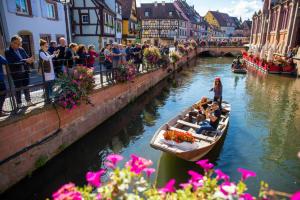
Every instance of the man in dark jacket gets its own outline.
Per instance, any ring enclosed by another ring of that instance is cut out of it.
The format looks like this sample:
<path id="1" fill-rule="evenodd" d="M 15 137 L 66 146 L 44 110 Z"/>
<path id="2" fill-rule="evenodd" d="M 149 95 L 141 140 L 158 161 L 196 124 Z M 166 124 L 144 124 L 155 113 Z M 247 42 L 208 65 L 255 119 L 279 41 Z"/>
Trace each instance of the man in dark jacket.
<path id="1" fill-rule="evenodd" d="M 24 91 L 25 99 L 27 102 L 27 106 L 28 106 L 32 105 L 29 88 L 26 87 L 29 85 L 29 65 L 33 64 L 34 60 L 34 58 L 33 57 L 29 57 L 28 55 L 22 47 L 22 39 L 21 37 L 16 35 L 11 38 L 11 42 L 10 46 L 5 52 L 5 56 L 7 60 L 9 67 L 9 72 L 13 80 L 16 90 L 16 101 L 19 108 L 22 106 L 21 95 L 21 91 L 23 90 Z M 25 87 L 27 88 L 22 88 Z"/>
<path id="2" fill-rule="evenodd" d="M 7 62 L 5 58 L 0 55 L 0 117 L 6 114 L 4 113 L 3 112 L 3 105 L 5 101 L 6 93 L 6 87 L 4 82 L 4 78 L 3 67 L 2 65 L 7 64 Z"/>

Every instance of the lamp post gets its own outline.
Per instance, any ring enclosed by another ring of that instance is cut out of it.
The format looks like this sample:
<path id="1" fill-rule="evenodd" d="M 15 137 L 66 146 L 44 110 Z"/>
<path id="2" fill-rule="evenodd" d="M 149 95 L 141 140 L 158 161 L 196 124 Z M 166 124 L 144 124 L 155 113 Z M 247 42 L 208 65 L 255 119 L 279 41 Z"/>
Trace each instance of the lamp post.
<path id="1" fill-rule="evenodd" d="M 60 1 L 63 5 L 64 6 L 65 18 L 66 28 L 67 40 L 69 44 L 71 41 L 70 35 L 69 22 L 68 15 L 69 17 L 68 11 L 68 7 L 70 3 L 70 0 L 60 0 Z"/>

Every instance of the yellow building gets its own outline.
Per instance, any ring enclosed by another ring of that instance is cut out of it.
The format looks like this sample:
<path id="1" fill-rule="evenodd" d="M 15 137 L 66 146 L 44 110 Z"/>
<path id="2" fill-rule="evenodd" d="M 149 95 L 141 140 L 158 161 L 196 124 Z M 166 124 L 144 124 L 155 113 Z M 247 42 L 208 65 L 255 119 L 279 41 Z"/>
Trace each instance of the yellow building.
<path id="1" fill-rule="evenodd" d="M 122 4 L 122 42 L 125 44 L 130 44 L 135 43 L 137 39 L 139 36 L 138 25 L 138 21 L 136 4 L 136 0 L 121 0 Z"/>
<path id="2" fill-rule="evenodd" d="M 204 17 L 207 22 L 211 25 L 220 29 L 221 27 L 220 23 L 219 22 L 216 18 L 213 13 L 213 11 L 208 11 Z"/>

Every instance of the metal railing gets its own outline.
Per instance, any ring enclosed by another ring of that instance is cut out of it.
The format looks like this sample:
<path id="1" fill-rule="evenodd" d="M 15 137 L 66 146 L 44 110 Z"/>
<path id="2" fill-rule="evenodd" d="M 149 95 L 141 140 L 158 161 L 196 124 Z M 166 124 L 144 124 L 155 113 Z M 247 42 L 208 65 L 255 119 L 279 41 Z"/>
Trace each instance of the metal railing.
<path id="1" fill-rule="evenodd" d="M 27 109 L 33 109 L 50 103 L 49 99 L 51 99 L 47 93 L 47 83 L 43 69 L 41 71 L 36 67 L 30 67 L 24 63 L 15 63 L 13 64 L 4 65 L 4 81 L 2 82 L 5 86 L 5 88 L 1 88 L 0 93 L 0 97 L 3 102 L 2 110 L 5 115 L 0 117 L 0 121 L 3 121 L 7 119 L 23 113 L 27 111 Z M 103 62 L 98 62 L 94 67 L 94 77 L 96 88 L 106 87 L 117 83 L 118 68 L 114 69 L 107 69 Z M 77 65 L 73 63 L 74 65 L 67 67 L 68 60 L 54 60 L 54 71 L 56 71 L 56 79 L 59 72 L 67 74 L 71 73 L 72 71 Z M 136 76 L 155 70 L 163 66 L 159 64 L 151 66 L 144 63 L 142 64 L 135 65 L 136 69 Z M 88 60 L 84 59 L 81 65 L 83 66 L 87 66 L 87 61 Z M 13 65 L 14 69 L 18 68 L 23 70 L 12 70 Z M 34 63 L 37 66 L 38 61 Z"/>

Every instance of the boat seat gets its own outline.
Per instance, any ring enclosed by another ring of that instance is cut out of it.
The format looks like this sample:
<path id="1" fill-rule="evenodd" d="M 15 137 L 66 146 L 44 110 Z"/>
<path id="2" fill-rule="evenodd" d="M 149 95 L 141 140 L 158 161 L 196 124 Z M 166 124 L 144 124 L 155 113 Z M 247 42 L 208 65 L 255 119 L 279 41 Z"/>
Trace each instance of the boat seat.
<path id="1" fill-rule="evenodd" d="M 181 120 L 177 120 L 177 123 L 190 127 L 197 129 L 201 127 L 199 125 L 188 122 Z"/>
<path id="2" fill-rule="evenodd" d="M 200 140 L 203 140 L 207 142 L 211 142 L 210 143 L 215 141 L 215 137 L 212 137 L 200 134 L 197 134 L 194 129 L 191 128 L 187 131 L 190 133 L 196 138 Z"/>
<path id="3" fill-rule="evenodd" d="M 192 128 L 188 131 L 185 131 L 185 130 L 170 126 L 169 129 L 169 130 L 173 130 L 181 132 L 187 132 L 191 134 L 193 134 L 191 135 L 197 139 L 202 140 L 209 142 L 214 142 L 214 139 L 211 137 L 200 134 L 196 134 Z"/>

